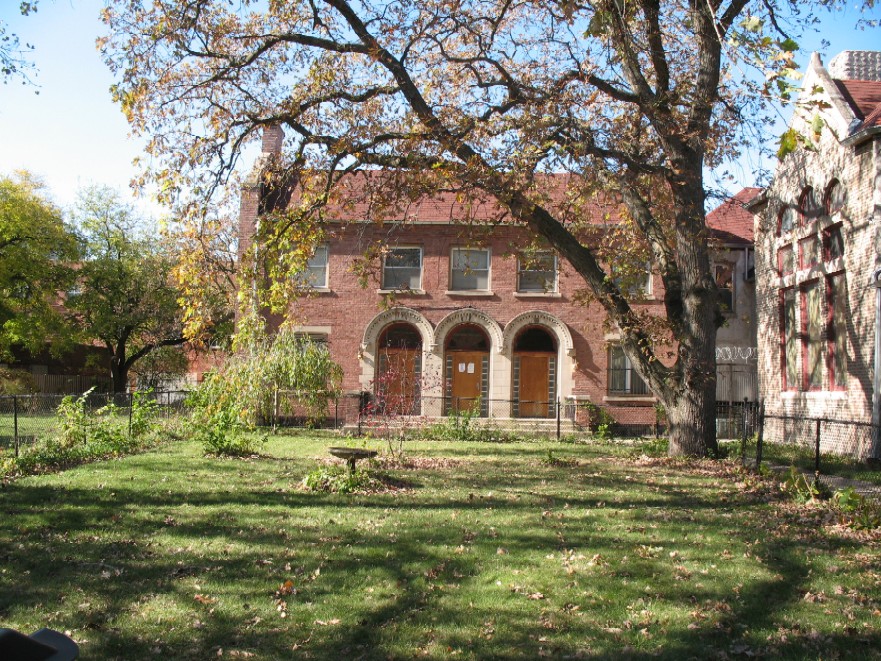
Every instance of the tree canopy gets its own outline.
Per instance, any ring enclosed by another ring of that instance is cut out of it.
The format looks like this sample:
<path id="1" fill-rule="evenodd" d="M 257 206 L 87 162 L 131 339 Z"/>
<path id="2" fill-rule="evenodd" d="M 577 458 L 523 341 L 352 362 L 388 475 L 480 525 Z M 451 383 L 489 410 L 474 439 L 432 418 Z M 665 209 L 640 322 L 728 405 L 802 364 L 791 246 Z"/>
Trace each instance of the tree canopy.
<path id="1" fill-rule="evenodd" d="M 177 346 L 184 343 L 181 318 L 177 300 L 179 293 L 171 274 L 173 259 L 166 247 L 146 230 L 131 207 L 123 203 L 111 188 L 90 187 L 81 192 L 72 216 L 78 230 L 83 258 L 77 273 L 76 289 L 68 295 L 66 305 L 80 341 L 101 343 L 108 351 L 114 391 L 123 391 L 127 387 L 129 371 L 136 362 L 162 347 Z"/>
<path id="2" fill-rule="evenodd" d="M 536 2 L 532 0 L 302 0 L 230 3 L 213 0 L 112 1 L 105 15 L 110 35 L 101 45 L 120 80 L 113 90 L 135 133 L 149 137 L 150 161 L 143 180 L 157 180 L 165 198 L 196 216 L 207 198 L 229 183 L 243 149 L 267 126 L 282 125 L 288 135 L 284 158 L 269 164 L 275 182 L 296 183 L 300 192 L 294 203 L 263 226 L 262 244 L 274 246 L 277 257 L 296 248 L 305 227 L 321 228 L 328 204 L 340 202 L 339 184 L 351 171 L 381 168 L 390 173 L 380 193 L 390 204 L 438 189 L 455 190 L 463 196 L 493 196 L 521 223 L 552 246 L 583 278 L 591 297 L 600 303 L 620 335 L 624 351 L 666 409 L 671 428 L 671 453 L 703 454 L 715 447 L 715 335 L 720 318 L 705 222 L 705 171 L 736 155 L 761 120 L 769 92 L 787 93 L 797 44 L 790 33 L 810 17 L 804 3 L 780 0 L 603 0 Z M 580 210 L 600 194 L 638 241 L 663 283 L 667 329 L 659 336 L 607 271 L 611 258 L 584 236 Z M 568 172 L 564 206 L 551 204 L 539 182 L 544 172 Z M 744 72 L 757 64 L 763 71 L 757 78 Z M 671 362 L 658 347 L 674 347 Z"/>
<path id="3" fill-rule="evenodd" d="M 48 347 L 59 353 L 68 343 L 69 335 L 63 332 L 64 320 L 60 304 L 61 298 L 72 282 L 71 263 L 76 260 L 78 252 L 75 237 L 63 220 L 61 211 L 49 200 L 44 185 L 25 171 L 0 178 L 0 357 L 7 356 L 14 345 L 38 351 Z"/>

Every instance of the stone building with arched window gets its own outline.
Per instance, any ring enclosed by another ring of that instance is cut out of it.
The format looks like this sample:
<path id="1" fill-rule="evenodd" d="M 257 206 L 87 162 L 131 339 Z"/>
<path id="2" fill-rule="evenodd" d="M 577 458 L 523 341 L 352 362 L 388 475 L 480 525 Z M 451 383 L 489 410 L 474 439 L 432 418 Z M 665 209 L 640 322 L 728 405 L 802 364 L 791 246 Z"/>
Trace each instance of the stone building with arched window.
<path id="1" fill-rule="evenodd" d="M 811 57 L 791 124 L 772 183 L 752 207 L 756 214 L 756 265 L 760 392 L 767 410 L 766 435 L 768 440 L 811 445 L 819 435 L 822 451 L 843 452 L 861 457 L 881 455 L 877 436 L 870 425 L 881 422 L 878 393 L 881 358 L 881 175 L 881 51 L 844 51 L 831 60 L 827 68 L 816 53 Z"/>

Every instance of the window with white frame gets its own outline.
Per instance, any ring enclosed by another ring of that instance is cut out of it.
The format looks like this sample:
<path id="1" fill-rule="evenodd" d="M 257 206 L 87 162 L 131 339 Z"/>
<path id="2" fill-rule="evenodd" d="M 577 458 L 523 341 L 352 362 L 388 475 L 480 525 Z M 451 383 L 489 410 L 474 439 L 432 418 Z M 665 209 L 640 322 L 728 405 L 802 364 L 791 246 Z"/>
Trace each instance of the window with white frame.
<path id="1" fill-rule="evenodd" d="M 490 249 L 453 248 L 451 255 L 451 276 L 450 289 L 454 291 L 488 291 L 490 280 Z"/>
<path id="2" fill-rule="evenodd" d="M 609 348 L 608 379 L 608 393 L 613 394 L 643 395 L 648 394 L 648 388 L 643 380 L 633 367 L 631 362 L 620 346 L 614 345 Z"/>
<path id="3" fill-rule="evenodd" d="M 547 250 L 528 255 L 518 256 L 517 291 L 524 293 L 548 293 L 557 291 L 557 260 L 555 255 Z"/>
<path id="4" fill-rule="evenodd" d="M 297 281 L 301 286 L 314 289 L 325 289 L 328 285 L 328 258 L 329 254 L 327 245 L 320 245 L 315 248 L 314 254 L 307 261 L 306 267 L 303 272 L 297 274 Z"/>
<path id="5" fill-rule="evenodd" d="M 397 247 L 388 249 L 383 258 L 382 289 L 389 290 L 416 290 L 421 289 L 422 275 L 422 247 Z"/>
<path id="6" fill-rule="evenodd" d="M 610 267 L 610 274 L 612 279 L 618 287 L 622 294 L 628 298 L 636 299 L 650 296 L 652 291 L 652 276 L 650 263 L 647 263 L 643 266 L 634 268 L 617 265 L 614 262 Z"/>

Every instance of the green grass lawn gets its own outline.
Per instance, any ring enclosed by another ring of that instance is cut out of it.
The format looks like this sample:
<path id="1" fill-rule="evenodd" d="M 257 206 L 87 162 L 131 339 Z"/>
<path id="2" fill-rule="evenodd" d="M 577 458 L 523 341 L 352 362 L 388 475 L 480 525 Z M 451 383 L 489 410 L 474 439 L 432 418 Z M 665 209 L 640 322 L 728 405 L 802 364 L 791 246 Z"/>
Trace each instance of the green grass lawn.
<path id="1" fill-rule="evenodd" d="M 0 624 L 29 632 L 44 626 L 71 632 L 86 659 L 312 658 L 316 659 L 507 658 L 744 658 L 755 655 L 792 659 L 881 658 L 881 558 L 877 536 L 833 525 L 825 510 L 796 506 L 768 496 L 774 489 L 738 473 L 730 464 L 629 459 L 612 446 L 535 443 L 481 444 L 407 443 L 407 456 L 417 465 L 388 471 L 397 487 L 385 494 L 335 495 L 302 491 L 298 484 L 340 438 L 302 435 L 271 437 L 262 458 L 245 460 L 206 458 L 194 443 L 166 445 L 148 453 L 11 482 L 0 489 Z"/>

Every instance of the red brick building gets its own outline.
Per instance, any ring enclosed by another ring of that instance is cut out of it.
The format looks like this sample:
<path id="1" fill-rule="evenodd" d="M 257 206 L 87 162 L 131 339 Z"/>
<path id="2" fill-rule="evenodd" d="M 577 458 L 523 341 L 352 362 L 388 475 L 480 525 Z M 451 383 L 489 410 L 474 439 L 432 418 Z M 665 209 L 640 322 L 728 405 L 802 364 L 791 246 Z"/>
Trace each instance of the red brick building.
<path id="1" fill-rule="evenodd" d="M 645 432 L 655 423 L 655 400 L 616 343 L 618 336 L 598 303 L 584 301 L 585 283 L 570 266 L 551 251 L 527 248 L 532 243 L 526 229 L 513 223 L 493 200 L 464 202 L 451 193 L 425 196 L 379 219 L 362 179 L 383 174 L 361 174 L 351 177 L 351 204 L 326 210 L 328 241 L 317 249 L 304 276 L 310 290 L 290 312 L 300 331 L 327 342 L 332 356 L 344 368 L 344 390 L 371 393 L 406 415 L 438 416 L 468 408 L 497 421 L 554 419 L 559 401 L 566 415 L 584 414 L 582 404 L 589 402 L 607 409 L 622 428 Z M 730 282 L 732 321 L 746 340 L 730 339 L 729 345 L 755 347 L 747 308 L 753 303 L 743 278 L 751 263 L 751 222 L 742 223 L 739 213 L 718 213 L 720 257 L 719 277 Z M 240 216 L 241 249 L 245 251 L 253 235 L 266 191 L 258 175 L 243 189 Z M 629 287 L 642 290 L 636 308 L 664 315 L 660 278 L 647 271 Z M 594 203 L 580 207 L 581 214 L 590 216 L 589 226 L 601 227 L 616 223 L 614 208 Z M 365 288 L 354 273 L 366 253 L 381 246 Z M 263 139 L 267 157 L 281 148 L 281 129 L 269 129 Z M 563 175 L 547 177 L 551 198 L 565 180 Z M 491 219 L 491 229 L 474 227 Z"/>

